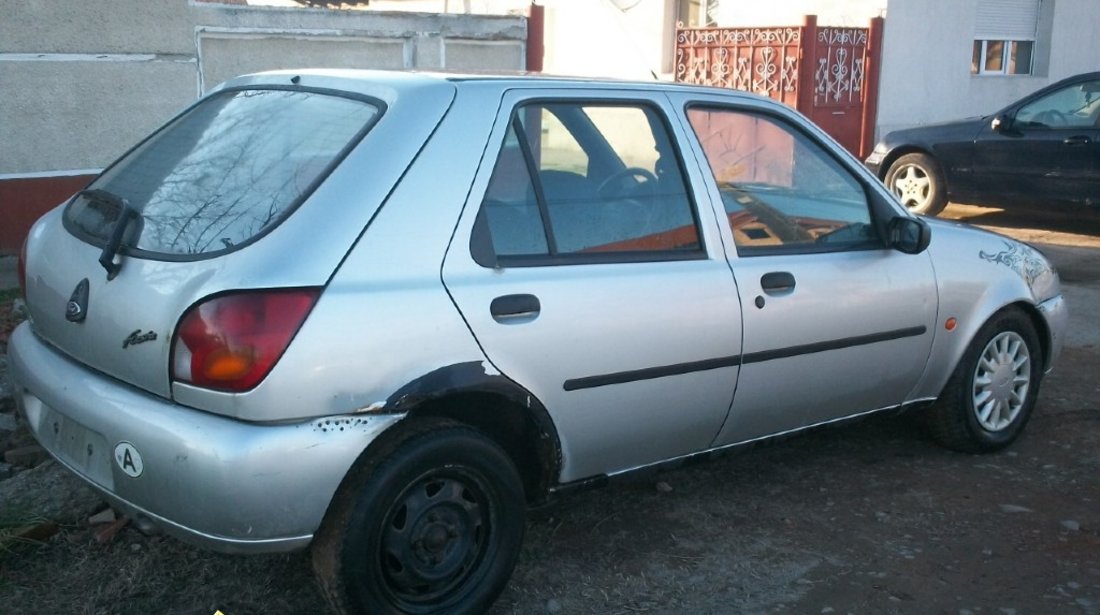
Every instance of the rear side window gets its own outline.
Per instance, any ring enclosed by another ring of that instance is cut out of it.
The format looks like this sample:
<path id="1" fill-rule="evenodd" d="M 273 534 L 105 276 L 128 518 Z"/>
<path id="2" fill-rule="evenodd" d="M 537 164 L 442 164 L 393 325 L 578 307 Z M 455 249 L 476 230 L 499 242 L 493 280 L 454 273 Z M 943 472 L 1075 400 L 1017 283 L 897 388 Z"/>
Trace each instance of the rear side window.
<path id="1" fill-rule="evenodd" d="M 124 238 L 123 249 L 156 255 L 183 256 L 207 255 L 231 250 L 269 231 L 290 213 L 369 128 L 380 112 L 380 106 L 363 100 L 312 91 L 275 89 L 225 91 L 203 100 L 118 161 L 71 203 L 64 217 L 69 230 L 95 244 L 105 243 L 122 217 L 123 203 L 133 214 Z"/>
<path id="2" fill-rule="evenodd" d="M 624 104 L 545 103 L 522 106 L 513 116 L 486 191 L 472 239 L 473 257 L 484 266 L 698 258 L 703 256 L 694 210 L 668 130 L 656 110 L 647 106 Z"/>

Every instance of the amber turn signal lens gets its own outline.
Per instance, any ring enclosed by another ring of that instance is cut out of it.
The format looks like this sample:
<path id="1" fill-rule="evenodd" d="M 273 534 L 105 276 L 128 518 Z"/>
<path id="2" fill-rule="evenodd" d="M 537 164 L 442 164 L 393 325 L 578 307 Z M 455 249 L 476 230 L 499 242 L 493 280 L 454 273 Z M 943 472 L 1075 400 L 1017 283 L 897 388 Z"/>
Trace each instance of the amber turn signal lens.
<path id="1" fill-rule="evenodd" d="M 957 324 L 957 318 L 952 317 L 945 320 L 945 329 L 948 331 L 952 331 L 956 328 Z"/>
<path id="2" fill-rule="evenodd" d="M 203 366 L 202 375 L 213 381 L 233 381 L 246 376 L 254 364 L 252 352 L 233 351 L 226 349 L 220 349 L 211 353 L 206 359 Z"/>

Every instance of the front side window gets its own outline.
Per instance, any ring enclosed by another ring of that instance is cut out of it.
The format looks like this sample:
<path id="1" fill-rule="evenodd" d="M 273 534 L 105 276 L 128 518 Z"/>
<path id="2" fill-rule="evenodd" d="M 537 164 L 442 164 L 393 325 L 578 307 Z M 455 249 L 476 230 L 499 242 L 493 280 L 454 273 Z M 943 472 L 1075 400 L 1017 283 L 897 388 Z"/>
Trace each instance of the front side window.
<path id="1" fill-rule="evenodd" d="M 1031 128 L 1047 128 L 1054 129 L 1063 128 L 1080 129 L 1100 126 L 1100 80 L 1076 84 L 1057 90 L 1021 107 L 1015 115 L 1016 126 Z"/>
<path id="2" fill-rule="evenodd" d="M 605 104 L 543 103 L 522 106 L 513 114 L 480 208 L 472 243 L 477 261 L 487 266 L 537 264 L 552 261 L 569 262 L 700 257 L 702 249 L 692 205 L 667 129 L 655 110 L 645 105 Z M 488 245 L 489 256 L 475 248 Z"/>
<path id="3" fill-rule="evenodd" d="M 208 255 L 234 249 L 273 228 L 309 193 L 321 178 L 365 132 L 380 112 L 380 107 L 361 100 L 303 90 L 264 89 L 224 91 L 201 101 L 109 168 L 70 204 L 64 216 L 68 228 L 92 243 L 105 243 L 124 216 L 129 218 L 123 249 L 157 255 L 184 256 Z"/>
<path id="4" fill-rule="evenodd" d="M 820 145 L 787 123 L 769 116 L 747 111 L 699 107 L 688 109 L 688 119 L 702 146 L 722 199 L 738 253 L 744 256 L 791 252 L 800 253 L 877 248 L 882 246 L 873 226 L 866 194 L 861 184 Z"/>

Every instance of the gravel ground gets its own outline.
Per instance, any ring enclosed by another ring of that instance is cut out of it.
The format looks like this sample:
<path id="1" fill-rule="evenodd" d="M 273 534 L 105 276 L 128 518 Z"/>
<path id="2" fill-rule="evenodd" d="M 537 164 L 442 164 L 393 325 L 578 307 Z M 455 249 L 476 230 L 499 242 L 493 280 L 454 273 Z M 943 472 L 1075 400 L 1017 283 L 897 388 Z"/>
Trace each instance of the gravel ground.
<path id="1" fill-rule="evenodd" d="M 492 613 L 950 613 L 955 614 L 1100 613 L 1100 331 L 1100 219 L 1072 214 L 1010 215 L 991 209 L 952 205 L 945 216 L 980 223 L 1036 243 L 1058 263 L 1072 309 L 1067 350 L 1041 389 L 1037 411 L 1023 438 L 1007 452 L 982 456 L 962 455 L 939 448 L 926 439 L 918 415 L 881 417 L 784 441 L 704 464 L 572 496 L 528 515 L 528 532 L 518 569 Z M 61 530 L 43 543 L 9 543 L 0 552 L 0 611 L 15 613 L 166 613 L 318 613 L 323 603 L 312 583 L 306 554 L 242 557 L 211 554 L 162 537 L 148 537 L 127 526 L 110 543 L 98 544 L 84 520 L 90 504 L 54 465 L 47 464 L 0 482 L 0 532 L 37 515 L 25 496 L 32 491 L 62 494 L 78 503 L 60 517 Z M 0 431 L 0 450 L 19 435 Z"/>

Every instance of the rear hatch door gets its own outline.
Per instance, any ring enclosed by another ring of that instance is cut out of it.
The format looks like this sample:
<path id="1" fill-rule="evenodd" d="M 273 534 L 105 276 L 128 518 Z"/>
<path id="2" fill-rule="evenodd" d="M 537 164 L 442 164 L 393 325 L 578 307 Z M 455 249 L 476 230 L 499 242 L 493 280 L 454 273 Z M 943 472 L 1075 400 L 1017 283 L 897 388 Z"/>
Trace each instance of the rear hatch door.
<path id="1" fill-rule="evenodd" d="M 447 109 L 453 97 L 453 85 L 445 82 L 368 86 L 354 79 L 356 91 L 338 90 L 333 86 L 349 86 L 332 76 L 288 76 L 282 80 L 245 78 L 204 98 L 118 160 L 81 193 L 36 224 L 28 243 L 27 305 L 36 335 L 77 361 L 158 395 L 169 397 L 171 341 L 180 318 L 190 306 L 207 296 L 238 290 L 323 286 Z M 400 99 L 412 101 L 403 109 Z"/>

